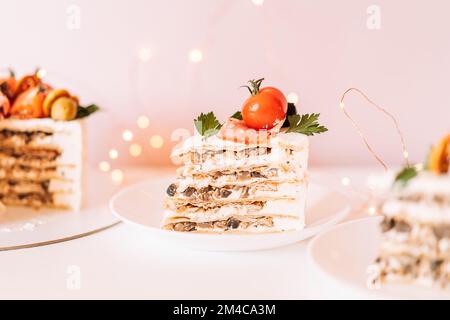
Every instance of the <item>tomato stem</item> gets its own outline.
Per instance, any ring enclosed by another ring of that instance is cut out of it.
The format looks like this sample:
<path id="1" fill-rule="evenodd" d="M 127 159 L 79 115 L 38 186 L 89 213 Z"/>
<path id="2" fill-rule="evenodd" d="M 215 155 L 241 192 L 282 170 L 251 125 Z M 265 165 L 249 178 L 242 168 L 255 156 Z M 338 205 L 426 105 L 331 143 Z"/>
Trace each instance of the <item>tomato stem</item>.
<path id="1" fill-rule="evenodd" d="M 262 83 L 265 79 L 263 78 L 256 80 L 249 80 L 248 83 L 250 85 L 240 86 L 246 88 L 247 88 L 252 96 L 254 96 L 258 94 L 260 90 L 260 87 Z"/>
<path id="2" fill-rule="evenodd" d="M 13 69 L 11 68 L 8 69 L 10 76 L 10 78 L 15 78 L 15 73 Z"/>

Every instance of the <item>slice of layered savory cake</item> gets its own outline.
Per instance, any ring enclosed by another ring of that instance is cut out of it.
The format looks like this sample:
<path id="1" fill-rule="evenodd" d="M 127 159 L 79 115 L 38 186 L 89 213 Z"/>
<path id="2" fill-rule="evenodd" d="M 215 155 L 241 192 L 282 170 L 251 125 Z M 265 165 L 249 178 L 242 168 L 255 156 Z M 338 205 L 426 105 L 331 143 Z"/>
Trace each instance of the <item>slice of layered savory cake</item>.
<path id="1" fill-rule="evenodd" d="M 251 94 L 251 104 L 246 102 L 241 112 L 237 113 L 222 126 L 212 113 L 202 114 L 194 121 L 198 133 L 185 141 L 183 145 L 172 152 L 172 158 L 183 165 L 177 170 L 178 178 L 167 188 L 166 208 L 163 224 L 164 229 L 183 232 L 216 233 L 245 233 L 278 232 L 303 229 L 305 225 L 305 206 L 308 181 L 307 169 L 309 146 L 307 135 L 327 131 L 317 123 L 318 114 L 300 116 L 296 113 L 295 106 L 291 106 L 287 121 L 287 103 L 281 99 L 270 99 L 270 95 L 258 101 L 258 95 L 264 92 L 265 88 Z M 250 83 L 256 85 L 258 90 L 261 79 Z M 271 93 L 282 94 L 274 88 L 271 88 Z M 286 128 L 280 130 L 284 123 Z"/>
<path id="2" fill-rule="evenodd" d="M 17 206 L 26 206 L 36 208 L 49 207 L 79 210 L 81 206 L 84 182 L 84 170 L 85 156 L 83 120 L 66 122 L 49 119 L 36 119 L 22 120 L 6 119 L 0 121 L 0 201 L 6 205 Z"/>
<path id="3" fill-rule="evenodd" d="M 428 286 L 447 287 L 450 283 L 450 175 L 448 170 L 450 161 L 450 134 L 440 142 L 441 143 L 432 149 L 426 169 L 420 172 L 413 167 L 403 170 L 397 177 L 395 183 L 381 207 L 384 219 L 381 225 L 382 239 L 378 258 L 374 266 L 378 276 L 377 280 L 384 282 L 399 282 L 414 283 Z"/>
<path id="4" fill-rule="evenodd" d="M 174 151 L 173 156 L 182 160 L 183 165 L 178 171 L 179 176 L 174 184 L 170 185 L 167 191 L 168 196 L 166 216 L 164 222 L 164 228 L 177 231 L 218 232 L 235 230 L 242 232 L 259 232 L 292 230 L 304 228 L 305 218 L 304 213 L 307 185 L 308 138 L 304 135 L 280 133 L 275 137 L 271 138 L 269 143 L 261 144 L 247 144 L 225 141 L 215 136 L 205 139 L 197 135 L 187 140 L 182 147 Z"/>
<path id="5" fill-rule="evenodd" d="M 0 78 L 0 207 L 9 206 L 22 206 L 36 208 L 55 208 L 68 209 L 77 211 L 81 208 L 83 201 L 85 160 L 86 156 L 84 126 L 81 119 L 98 110 L 98 106 L 92 105 L 85 107 L 80 106 L 78 98 L 64 89 L 55 89 L 43 80 L 41 76 L 43 73 L 38 70 L 35 74 L 25 75 L 17 81 L 12 71 L 6 78 Z"/>

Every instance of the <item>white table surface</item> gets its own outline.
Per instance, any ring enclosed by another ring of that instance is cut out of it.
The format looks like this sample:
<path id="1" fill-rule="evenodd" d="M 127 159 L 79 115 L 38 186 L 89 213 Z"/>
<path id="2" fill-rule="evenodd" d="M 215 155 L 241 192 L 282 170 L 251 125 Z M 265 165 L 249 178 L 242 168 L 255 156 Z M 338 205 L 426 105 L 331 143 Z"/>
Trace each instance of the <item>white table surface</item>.
<path id="1" fill-rule="evenodd" d="M 12 251 L 0 252 L 0 299 L 96 299 L 252 299 L 370 298 L 370 293 L 358 290 L 336 281 L 315 268 L 307 255 L 307 241 L 276 249 L 262 251 L 233 253 L 196 251 L 167 245 L 150 236 L 143 230 L 122 223 L 108 230 L 84 238 L 42 247 Z M 313 174 L 330 174 L 338 181 L 344 177 L 348 177 L 352 183 L 347 192 L 352 198 L 352 202 L 356 207 L 362 203 L 357 190 L 363 185 L 366 175 L 380 170 L 376 168 L 349 168 L 314 168 Z M 154 176 L 168 175 L 167 170 L 126 168 L 127 184 Z M 72 265 L 79 271 L 79 288 L 70 287 Z M 357 210 L 351 214 L 352 218 L 368 214 Z"/>

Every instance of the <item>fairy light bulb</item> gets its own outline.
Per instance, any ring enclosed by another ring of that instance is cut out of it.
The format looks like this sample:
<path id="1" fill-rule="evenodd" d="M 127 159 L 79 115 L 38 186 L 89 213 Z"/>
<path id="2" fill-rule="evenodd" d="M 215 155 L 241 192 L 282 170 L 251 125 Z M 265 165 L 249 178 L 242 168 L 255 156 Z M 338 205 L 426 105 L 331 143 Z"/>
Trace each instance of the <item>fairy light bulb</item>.
<path id="1" fill-rule="evenodd" d="M 340 105 L 339 105 L 342 110 L 344 110 L 345 106 L 344 102 L 341 102 Z"/>
<path id="2" fill-rule="evenodd" d="M 350 184 L 350 179 L 347 177 L 343 177 L 345 178 L 342 178 L 341 182 L 343 186 L 349 186 Z"/>
<path id="3" fill-rule="evenodd" d="M 110 165 L 107 161 L 103 161 L 99 163 L 99 169 L 104 172 L 108 172 L 110 169 Z"/>
<path id="4" fill-rule="evenodd" d="M 375 206 L 371 206 L 368 208 L 368 212 L 370 216 L 371 215 L 372 216 L 377 214 L 377 210 Z"/>
<path id="5" fill-rule="evenodd" d="M 147 62 L 151 59 L 152 55 L 152 53 L 151 49 L 147 47 L 142 47 L 144 48 L 139 49 L 138 54 L 139 59 L 143 62 Z"/>
<path id="6" fill-rule="evenodd" d="M 121 183 L 123 181 L 124 177 L 124 176 L 123 172 L 119 169 L 114 169 L 111 174 L 111 178 L 114 183 Z"/>
<path id="7" fill-rule="evenodd" d="M 133 133 L 129 130 L 125 130 L 124 132 L 123 130 L 122 137 L 124 141 L 131 141 L 133 138 Z"/>
<path id="8" fill-rule="evenodd" d="M 289 103 L 297 104 L 299 100 L 299 96 L 295 93 L 290 93 L 289 95 L 288 93 L 287 99 Z"/>
<path id="9" fill-rule="evenodd" d="M 201 62 L 203 58 L 203 54 L 201 50 L 197 49 L 193 49 L 189 54 L 189 58 L 193 63 L 197 63 Z"/>
<path id="10" fill-rule="evenodd" d="M 150 144 L 153 148 L 158 149 L 162 147 L 164 143 L 164 141 L 162 137 L 158 135 L 153 135 L 150 139 Z"/>
<path id="11" fill-rule="evenodd" d="M 148 117 L 146 116 L 140 116 L 137 120 L 137 125 L 140 129 L 144 129 L 149 127 L 150 121 Z"/>
<path id="12" fill-rule="evenodd" d="M 404 158 L 407 159 L 409 158 L 409 152 L 405 150 L 403 153 Z"/>
<path id="13" fill-rule="evenodd" d="M 119 156 L 119 152 L 115 149 L 111 149 L 109 152 L 109 157 L 112 159 L 117 159 Z"/>
<path id="14" fill-rule="evenodd" d="M 264 2 L 264 0 L 252 0 L 253 4 L 257 6 L 262 6 Z"/>
<path id="15" fill-rule="evenodd" d="M 40 68 L 42 69 L 37 70 L 36 75 L 39 79 L 40 79 L 44 78 L 47 74 L 47 73 L 46 69 Z"/>
<path id="16" fill-rule="evenodd" d="M 142 147 L 138 144 L 132 144 L 129 148 L 129 152 L 131 156 L 135 157 L 139 157 L 142 153 Z"/>

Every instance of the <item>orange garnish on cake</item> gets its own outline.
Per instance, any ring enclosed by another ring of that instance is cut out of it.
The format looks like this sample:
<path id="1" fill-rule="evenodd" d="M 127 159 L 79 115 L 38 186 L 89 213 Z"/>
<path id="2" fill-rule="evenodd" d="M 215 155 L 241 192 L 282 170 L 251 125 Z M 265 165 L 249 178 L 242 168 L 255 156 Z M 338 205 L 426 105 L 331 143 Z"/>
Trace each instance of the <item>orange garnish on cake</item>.
<path id="1" fill-rule="evenodd" d="M 17 82 L 15 93 L 14 92 L 15 98 L 17 98 L 23 93 L 31 88 L 38 86 L 41 82 L 41 79 L 35 75 L 27 75 L 23 77 Z"/>
<path id="2" fill-rule="evenodd" d="M 15 100 L 10 112 L 11 116 L 23 119 L 38 118 L 44 117 L 43 107 L 43 103 L 49 91 L 49 86 L 42 84 L 36 87 L 32 87 L 21 93 Z"/>
<path id="3" fill-rule="evenodd" d="M 3 118 L 7 117 L 9 115 L 10 107 L 10 102 L 8 98 L 4 93 L 0 91 L 0 119 Z"/>
<path id="4" fill-rule="evenodd" d="M 16 91 L 17 85 L 17 81 L 16 81 L 14 72 L 11 69 L 9 72 L 9 76 L 4 78 L 0 78 L 0 91 L 9 99 L 9 103 L 13 99 Z"/>
<path id="5" fill-rule="evenodd" d="M 433 146 L 431 152 L 429 156 L 428 163 L 429 169 L 433 172 L 437 174 L 443 174 L 449 172 L 450 152 L 450 134 L 442 139 L 436 146 Z"/>
<path id="6" fill-rule="evenodd" d="M 9 75 L 0 79 L 0 119 L 6 118 L 27 119 L 49 118 L 59 121 L 69 121 L 84 118 L 99 110 L 99 107 L 94 104 L 87 106 L 81 106 L 78 97 L 72 94 L 68 90 L 62 89 L 55 89 L 46 82 L 44 82 L 39 69 L 33 74 L 29 74 L 24 76 L 17 82 L 13 71 L 11 70 Z"/>

